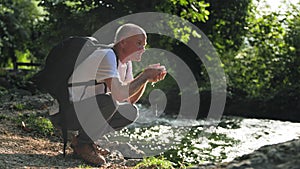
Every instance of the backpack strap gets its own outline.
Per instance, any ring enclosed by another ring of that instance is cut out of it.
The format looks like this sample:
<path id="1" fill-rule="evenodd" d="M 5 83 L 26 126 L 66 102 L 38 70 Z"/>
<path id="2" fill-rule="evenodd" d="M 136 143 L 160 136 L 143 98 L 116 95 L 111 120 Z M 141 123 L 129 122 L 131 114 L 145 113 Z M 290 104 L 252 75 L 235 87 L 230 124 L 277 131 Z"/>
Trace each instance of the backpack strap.
<path id="1" fill-rule="evenodd" d="M 107 93 L 107 84 L 104 82 L 98 82 L 95 80 L 89 80 L 91 81 L 83 82 L 70 83 L 69 82 L 68 87 L 85 86 L 82 94 L 80 98 L 81 101 L 86 92 L 86 88 L 89 86 L 95 86 L 101 84 L 105 85 L 104 86 L 104 93 Z"/>
<path id="2" fill-rule="evenodd" d="M 64 158 L 66 154 L 67 138 L 68 138 L 67 125 L 66 120 L 67 122 L 67 115 L 66 111 L 67 111 L 70 105 L 69 97 L 68 99 L 69 94 L 67 86 L 64 87 L 64 89 L 60 90 L 61 93 L 59 97 L 57 97 L 59 104 L 59 110 L 62 114 L 62 121 L 61 125 L 62 129 L 63 145 L 63 154 Z"/>
<path id="3" fill-rule="evenodd" d="M 117 68 L 118 69 L 119 62 L 119 58 L 114 48 L 111 48 L 115 54 L 116 58 Z"/>

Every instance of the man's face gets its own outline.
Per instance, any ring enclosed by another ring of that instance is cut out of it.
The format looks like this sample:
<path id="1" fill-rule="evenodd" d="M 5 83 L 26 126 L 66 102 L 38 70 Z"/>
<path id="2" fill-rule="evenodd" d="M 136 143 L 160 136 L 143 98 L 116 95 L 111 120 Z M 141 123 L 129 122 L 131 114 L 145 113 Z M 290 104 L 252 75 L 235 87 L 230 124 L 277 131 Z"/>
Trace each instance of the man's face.
<path id="1" fill-rule="evenodd" d="M 141 57 L 144 52 L 145 52 L 146 40 L 146 36 L 142 34 L 137 34 L 139 35 L 135 35 L 128 38 L 124 39 L 124 44 L 123 48 L 124 52 L 127 56 L 128 60 L 135 61 L 141 61 Z"/>

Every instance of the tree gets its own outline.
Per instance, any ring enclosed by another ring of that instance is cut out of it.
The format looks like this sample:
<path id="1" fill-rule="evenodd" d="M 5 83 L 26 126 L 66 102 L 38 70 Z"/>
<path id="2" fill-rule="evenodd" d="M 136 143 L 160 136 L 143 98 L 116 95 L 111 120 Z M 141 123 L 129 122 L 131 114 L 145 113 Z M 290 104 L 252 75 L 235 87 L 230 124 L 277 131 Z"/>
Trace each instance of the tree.
<path id="1" fill-rule="evenodd" d="M 272 99 L 278 96 L 285 97 L 287 101 L 286 104 L 294 100 L 291 96 L 295 96 L 296 93 L 290 91 L 293 89 L 299 88 L 299 68 L 300 64 L 299 53 L 299 11 L 297 10 L 297 6 L 285 6 L 290 9 L 289 12 L 285 13 L 274 12 L 266 13 L 258 11 L 255 6 L 251 7 L 252 11 L 247 20 L 247 32 L 245 36 L 244 44 L 237 54 L 231 53 L 226 54 L 224 61 L 224 67 L 228 77 L 230 89 L 236 96 L 245 99 L 249 98 L 254 99 L 267 100 Z"/>
<path id="2" fill-rule="evenodd" d="M 207 18 L 209 13 L 205 9 L 208 5 L 202 1 L 199 2 L 195 0 L 190 1 L 184 0 L 166 0 L 162 1 L 158 0 L 151 1 L 149 0 L 142 3 L 137 0 L 128 1 L 120 0 L 103 1 L 91 0 L 86 1 L 78 0 L 69 0 L 65 1 L 57 0 L 44 0 L 39 3 L 47 12 L 47 19 L 42 24 L 42 31 L 41 41 L 49 43 L 52 45 L 65 38 L 72 35 L 83 35 L 85 36 L 90 35 L 102 26 L 113 20 L 126 15 L 139 12 L 154 11 L 160 11 L 167 12 L 171 14 L 175 14 L 194 21 L 203 21 Z M 44 47 L 49 50 L 49 45 Z"/>
<path id="3" fill-rule="evenodd" d="M 0 45 L 0 66 L 7 66 L 9 60 L 16 63 L 17 58 L 16 54 L 18 50 L 25 53 L 28 48 L 29 50 L 30 42 L 31 42 L 34 30 L 34 26 L 39 22 L 40 15 L 38 11 L 34 2 L 25 0 L 1 0 L 0 17 L 0 23 L 1 27 L 0 30 L 1 34 Z"/>
<path id="4" fill-rule="evenodd" d="M 209 19 L 205 22 L 198 22 L 197 24 L 200 29 L 207 35 L 214 45 L 222 57 L 222 54 L 226 53 L 230 50 L 234 51 L 238 51 L 243 44 L 244 38 L 247 32 L 246 28 L 248 23 L 247 18 L 249 14 L 251 8 L 252 0 L 231 0 L 226 2 L 226 3 L 222 0 L 206 0 L 211 5 L 206 9 L 210 11 Z"/>

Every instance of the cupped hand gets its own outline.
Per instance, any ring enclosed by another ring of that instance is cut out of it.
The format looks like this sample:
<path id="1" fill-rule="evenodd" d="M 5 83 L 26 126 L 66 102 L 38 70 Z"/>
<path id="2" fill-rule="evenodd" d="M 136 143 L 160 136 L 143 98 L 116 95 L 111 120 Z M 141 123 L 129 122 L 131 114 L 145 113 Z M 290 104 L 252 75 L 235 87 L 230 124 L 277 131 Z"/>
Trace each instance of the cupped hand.
<path id="1" fill-rule="evenodd" d="M 167 73 L 165 66 L 160 65 L 160 63 L 155 64 L 150 65 L 145 69 L 145 73 L 146 73 L 148 78 L 147 78 L 149 82 L 155 82 L 153 83 L 160 81 L 164 79 Z"/>

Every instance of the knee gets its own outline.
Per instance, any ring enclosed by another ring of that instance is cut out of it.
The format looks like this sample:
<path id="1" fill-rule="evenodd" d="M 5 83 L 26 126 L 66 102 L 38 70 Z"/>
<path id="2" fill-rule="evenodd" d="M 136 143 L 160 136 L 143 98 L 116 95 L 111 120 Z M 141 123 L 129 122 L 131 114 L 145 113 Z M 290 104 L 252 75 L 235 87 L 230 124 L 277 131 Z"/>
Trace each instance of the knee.
<path id="1" fill-rule="evenodd" d="M 134 110 L 135 117 L 135 121 L 137 119 L 139 115 L 139 109 L 138 108 L 135 104 L 131 105 L 133 106 L 135 111 Z"/>
<path id="2" fill-rule="evenodd" d="M 130 104 L 126 104 L 124 105 L 120 105 L 118 110 L 122 116 L 123 116 L 127 119 L 133 122 L 134 121 L 138 118 L 139 114 L 139 111 L 137 106 L 135 105 Z"/>

